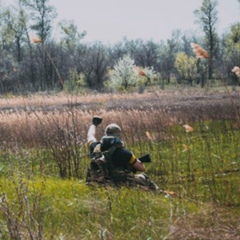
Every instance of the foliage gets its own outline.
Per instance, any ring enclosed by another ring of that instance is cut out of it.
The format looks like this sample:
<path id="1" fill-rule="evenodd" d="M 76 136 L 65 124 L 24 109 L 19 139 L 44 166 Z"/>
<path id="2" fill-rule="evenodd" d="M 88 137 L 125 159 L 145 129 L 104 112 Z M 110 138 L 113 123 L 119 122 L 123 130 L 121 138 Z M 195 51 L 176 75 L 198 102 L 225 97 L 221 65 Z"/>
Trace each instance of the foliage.
<path id="1" fill-rule="evenodd" d="M 151 84 L 151 80 L 155 80 L 158 78 L 157 74 L 152 67 L 138 68 L 140 67 L 135 66 L 134 60 L 128 55 L 124 55 L 122 59 L 121 58 L 115 66 L 114 66 L 113 70 L 110 70 L 110 80 L 107 84 L 111 87 L 115 89 L 121 90 L 125 90 L 125 91 L 137 86 L 143 86 L 149 84 Z"/>
<path id="2" fill-rule="evenodd" d="M 154 82 L 149 83 L 146 78 L 129 75 L 134 81 L 129 85 L 122 82 L 116 85 L 110 80 L 109 69 L 113 69 L 122 58 L 127 55 L 131 57 L 135 65 L 144 70 L 151 69 L 156 73 L 162 89 L 166 88 L 165 83 L 169 85 L 172 79 L 176 80 L 177 74 L 174 65 L 177 53 L 184 52 L 190 57 L 190 43 L 195 42 L 204 46 L 208 51 L 210 58 L 204 64 L 208 64 L 208 76 L 219 77 L 223 84 L 238 84 L 238 79 L 233 76 L 231 70 L 234 65 L 238 66 L 238 52 L 231 49 L 235 49 L 238 29 L 237 24 L 232 25 L 231 35 L 235 46 L 232 48 L 229 39 L 229 35 L 225 34 L 221 37 L 217 36 L 216 29 L 217 18 L 216 1 L 205 0 L 196 12 L 197 21 L 205 34 L 205 38 L 198 36 L 191 32 L 183 33 L 177 28 L 166 41 L 155 42 L 151 40 L 144 41 L 140 39 L 132 40 L 124 39 L 116 44 L 108 45 L 98 42 L 88 43 L 83 41 L 87 31 L 79 31 L 73 21 L 62 21 L 57 25 L 60 29 L 62 35 L 57 35 L 57 39 L 52 38 L 53 22 L 56 16 L 56 10 L 49 4 L 49 0 L 16 0 L 14 6 L 6 7 L 2 3 L 0 13 L 0 54 L 1 58 L 0 69 L 0 90 L 1 94 L 11 93 L 16 94 L 29 92 L 48 91 L 56 90 L 61 91 L 71 91 L 78 88 L 72 81 L 72 69 L 76 70 L 76 75 L 81 75 L 81 81 L 84 80 L 84 90 L 108 91 L 107 86 L 112 85 L 114 89 L 130 89 L 136 85 L 135 89 L 144 90 L 146 84 L 154 84 Z M 35 45 L 31 44 L 30 39 L 32 33 L 41 39 L 41 44 Z M 201 81 L 203 87 L 206 82 L 207 76 L 205 69 L 199 81 L 197 76 L 192 80 L 197 82 Z M 127 81 L 131 82 L 130 77 Z"/>
<path id="3" fill-rule="evenodd" d="M 112 71 L 110 73 L 110 80 L 109 85 L 115 89 L 123 90 L 127 90 L 131 87 L 136 86 L 137 80 L 138 82 L 138 78 L 137 74 L 134 73 L 134 60 L 128 55 L 124 55 L 117 63 L 114 67 Z"/>
<path id="4" fill-rule="evenodd" d="M 240 23 L 237 23 L 233 25 L 232 24 L 230 33 L 226 35 L 225 44 L 225 49 L 224 54 L 225 52 L 224 58 L 225 66 L 225 70 L 230 77 L 231 75 L 232 82 L 237 85 L 239 85 L 240 84 L 238 79 L 236 75 L 231 74 L 231 69 L 235 66 L 239 66 L 240 64 L 239 58 L 240 52 Z"/>
<path id="5" fill-rule="evenodd" d="M 95 45 L 88 47 L 84 50 L 84 58 L 81 62 L 82 69 L 81 73 L 84 75 L 84 79 L 85 83 L 88 88 L 100 91 L 103 88 L 104 82 L 106 79 L 106 75 L 108 63 L 108 56 L 107 51 L 103 44 L 99 43 L 95 44 Z"/>
<path id="6" fill-rule="evenodd" d="M 64 92 L 67 93 L 77 93 L 82 92 L 85 88 L 85 83 L 84 74 L 82 73 L 78 73 L 76 68 L 69 70 L 69 80 L 64 82 Z"/>
<path id="7" fill-rule="evenodd" d="M 227 106 L 228 96 L 215 93 L 201 95 L 195 90 L 191 93 L 182 91 L 178 94 L 182 98 L 176 98 L 177 92 L 156 92 L 157 98 L 151 94 L 97 94 L 78 96 L 55 96 L 45 95 L 41 98 L 30 96 L 25 98 L 12 96 L 1 100 L 0 149 L 0 235 L 2 239 L 88 239 L 180 239 L 194 238 L 209 239 L 235 239 L 240 236 L 239 221 L 240 194 L 239 190 L 240 148 L 239 119 L 234 114 L 236 98 Z M 96 113 L 104 115 L 103 122 L 98 128 L 98 139 L 104 131 L 104 126 L 113 121 L 118 123 L 123 130 L 123 139 L 127 148 L 131 149 L 138 157 L 146 153 L 151 153 L 152 162 L 146 165 L 147 173 L 164 191 L 150 192 L 138 189 L 85 186 L 86 169 L 89 163 L 88 146 L 84 144 L 91 117 Z M 200 108 L 196 106 L 200 104 L 200 99 L 204 99 Z M 86 112 L 78 107 L 81 103 Z M 12 108 L 8 111 L 4 110 L 7 106 Z M 113 110 L 105 110 L 109 105 Z M 176 194 L 170 195 L 170 190 Z M 213 97 L 208 104 L 211 94 Z M 136 101 L 132 106 L 132 99 Z M 191 97 L 196 100 L 191 102 Z M 53 105 L 56 109 L 52 110 Z"/>
<path id="8" fill-rule="evenodd" d="M 22 158 L 20 165 L 11 168 L 7 175 L 2 175 L 0 179 L 1 195 L 0 210 L 1 214 L 0 219 L 1 223 L 0 234 L 5 239 L 50 239 L 54 237 L 73 239 L 124 239 L 129 238 L 134 239 L 147 238 L 159 239 L 168 238 L 173 239 L 181 233 L 182 236 L 197 236 L 208 239 L 211 233 L 211 239 L 225 236 L 226 232 L 232 238 L 240 235 L 240 230 L 237 224 L 239 212 L 239 148 L 235 143 L 239 142 L 239 131 L 231 130 L 231 123 L 221 121 L 216 122 L 191 123 L 191 131 L 185 132 L 184 128 L 178 126 L 168 129 L 167 134 L 172 135 L 171 139 L 159 141 L 155 140 L 154 129 L 149 129 L 152 139 L 150 143 L 148 138 L 141 142 L 134 142 L 133 150 L 136 152 L 145 151 L 151 146 L 153 162 L 148 166 L 148 174 L 157 182 L 161 189 L 174 191 L 176 194 L 174 198 L 160 192 L 148 192 L 138 189 L 121 188 L 117 189 L 109 187 L 101 188 L 94 186 L 87 186 L 82 182 L 85 178 L 79 180 L 75 179 L 63 180 L 53 177 L 46 172 L 38 176 L 37 172 L 27 176 L 22 172 L 24 161 Z M 227 224 L 230 229 L 221 230 Z M 49 159 L 44 167 L 48 169 Z M 214 212 L 217 217 L 212 217 Z"/>
<path id="9" fill-rule="evenodd" d="M 87 33 L 84 31 L 81 33 L 79 33 L 77 26 L 71 21 L 61 21 L 59 24 L 60 27 L 64 36 L 63 37 L 61 40 L 63 44 L 64 45 L 65 45 L 72 51 L 76 50 L 76 47 L 84 37 Z"/>
<path id="10" fill-rule="evenodd" d="M 230 58 L 229 61 L 231 61 L 232 65 L 239 65 L 240 44 L 240 23 L 235 23 L 237 24 L 232 25 L 230 34 L 227 35 L 226 42 L 226 57 Z"/>
<path id="11" fill-rule="evenodd" d="M 49 5 L 49 0 L 21 0 L 22 4 L 28 8 L 32 14 L 31 13 L 31 17 L 33 21 L 30 25 L 30 28 L 35 31 L 38 36 L 39 36 L 43 43 L 50 38 L 51 29 L 52 27 L 52 22 L 56 16 L 56 10 L 53 6 Z"/>
<path id="12" fill-rule="evenodd" d="M 216 31 L 216 26 L 218 19 L 217 15 L 218 13 L 216 9 L 218 2 L 215 0 L 203 0 L 202 4 L 200 8 L 200 9 L 194 11 L 195 14 L 197 18 L 196 23 L 198 23 L 201 27 L 205 34 L 205 37 L 207 48 L 208 46 L 207 50 L 209 54 L 208 69 L 208 78 L 212 80 L 213 68 L 213 60 L 216 55 L 217 46 L 218 42 L 218 37 Z"/>
<path id="13" fill-rule="evenodd" d="M 175 58 L 180 47 L 178 39 L 178 31 L 174 31 L 171 37 L 171 39 L 168 39 L 166 44 L 162 46 L 159 50 L 159 59 L 158 64 L 160 65 L 158 68 L 158 70 L 160 66 L 160 73 L 163 78 L 167 80 L 167 83 L 170 83 L 171 76 L 174 74 L 174 66 Z"/>
<path id="14" fill-rule="evenodd" d="M 175 67 L 179 75 L 181 80 L 185 80 L 192 84 L 193 79 L 196 79 L 197 71 L 197 59 L 191 56 L 187 56 L 187 54 L 183 52 L 181 52 L 177 54 L 175 62 Z"/>
<path id="15" fill-rule="evenodd" d="M 152 79 L 156 79 L 158 76 L 156 72 L 153 68 L 154 67 L 147 67 L 140 69 L 143 71 L 147 78 Z"/>

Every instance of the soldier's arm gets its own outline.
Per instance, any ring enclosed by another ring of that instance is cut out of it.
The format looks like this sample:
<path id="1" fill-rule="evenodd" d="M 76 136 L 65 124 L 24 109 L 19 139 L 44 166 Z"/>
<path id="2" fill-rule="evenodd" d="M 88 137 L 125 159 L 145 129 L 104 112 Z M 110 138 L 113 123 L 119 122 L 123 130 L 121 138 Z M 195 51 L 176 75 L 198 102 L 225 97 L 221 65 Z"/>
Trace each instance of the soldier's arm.
<path id="1" fill-rule="evenodd" d="M 96 142 L 97 141 L 95 136 L 96 134 L 96 126 L 92 124 L 89 129 L 87 135 L 87 142 L 89 145 L 93 142 Z"/>
<path id="2" fill-rule="evenodd" d="M 140 160 L 136 159 L 135 163 L 131 166 L 137 171 L 138 171 L 142 172 L 145 171 L 145 166 L 144 165 Z"/>
<path id="3" fill-rule="evenodd" d="M 132 154 L 132 156 L 129 162 L 129 163 L 135 171 L 134 172 L 138 171 L 142 172 L 145 171 L 145 167 L 143 163 L 138 159 L 136 158 L 134 154 Z"/>
<path id="4" fill-rule="evenodd" d="M 96 128 L 100 123 L 101 125 L 102 119 L 103 118 L 96 116 L 95 115 L 92 119 L 92 123 L 88 131 L 87 136 L 87 142 L 90 146 L 92 142 L 96 142 L 97 141 L 95 136 L 96 134 Z"/>

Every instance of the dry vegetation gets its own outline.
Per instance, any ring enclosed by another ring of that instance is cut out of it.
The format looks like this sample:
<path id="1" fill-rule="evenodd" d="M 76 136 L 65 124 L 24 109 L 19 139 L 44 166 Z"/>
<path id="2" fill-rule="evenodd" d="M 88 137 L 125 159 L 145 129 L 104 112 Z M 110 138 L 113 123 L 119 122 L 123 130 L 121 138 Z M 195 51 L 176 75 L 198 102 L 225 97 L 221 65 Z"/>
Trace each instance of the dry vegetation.
<path id="1" fill-rule="evenodd" d="M 225 120 L 234 119 L 234 128 L 239 127 L 240 99 L 240 93 L 238 89 L 232 92 L 228 90 L 208 91 L 181 89 L 176 91 L 170 90 L 147 92 L 143 94 L 88 94 L 79 96 L 71 95 L 49 95 L 45 94 L 22 97 L 1 98 L 0 103 L 0 112 L 1 116 L 0 127 L 1 154 L 15 153 L 20 158 L 27 159 L 27 165 L 31 161 L 25 151 L 21 157 L 21 149 L 28 148 L 38 149 L 43 146 L 51 149 L 52 157 L 59 168 L 61 177 L 82 177 L 84 172 L 78 172 L 81 157 L 87 152 L 81 152 L 84 148 L 86 141 L 86 133 L 93 115 L 102 115 L 104 122 L 99 126 L 98 137 L 103 133 L 106 125 L 111 122 L 117 122 L 124 130 L 124 140 L 140 152 L 142 147 L 151 151 L 152 149 L 151 141 L 156 142 L 160 140 L 174 137 L 166 130 L 170 126 L 180 125 L 181 127 L 185 126 L 185 130 L 191 132 L 191 122 L 211 121 L 221 119 Z M 163 229 L 169 233 L 167 239 L 239 239 L 239 226 L 237 221 L 231 222 L 232 217 L 239 219 L 230 208 L 231 212 L 225 209 L 221 210 L 222 206 L 215 203 L 206 203 L 206 206 L 198 206 L 204 210 L 200 213 L 178 213 L 178 206 L 171 205 L 174 217 L 169 225 Z M 230 200 L 224 198 L 224 204 L 232 201 L 231 194 L 227 194 Z M 167 222 L 164 218 L 163 225 L 155 223 L 155 227 L 161 228 Z M 179 205 L 183 204 L 186 195 L 179 199 Z M 46 170 L 42 164 L 40 171 L 46 175 Z M 214 176 L 216 170 L 214 165 L 210 176 Z M 153 176 L 156 172 L 153 168 L 150 172 Z M 160 201 L 156 196 L 152 196 L 155 201 Z M 73 160 L 73 164 L 68 164 L 69 159 Z M 43 157 L 50 161 L 48 155 Z M 184 151 L 188 152 L 188 145 Z M 136 199 L 134 193 L 131 198 Z M 6 158 L 11 161 L 11 156 Z M 232 206 L 236 207 L 233 200 Z M 175 165 L 174 158 L 172 164 Z M 159 156 L 157 152 L 155 157 Z"/>
<path id="2" fill-rule="evenodd" d="M 103 127 L 110 122 L 115 121 L 123 127 L 126 134 L 130 133 L 133 126 L 148 129 L 153 126 L 156 126 L 156 131 L 166 127 L 178 124 L 182 125 L 190 122 L 219 119 L 234 119 L 239 118 L 240 100 L 240 95 L 239 91 L 230 92 L 224 91 L 211 91 L 207 92 L 183 89 L 179 91 L 171 91 L 147 92 L 143 94 L 131 93 L 133 94 L 88 94 L 79 96 L 71 95 L 50 95 L 46 94 L 23 97 L 2 98 L 0 101 L 0 112 L 1 116 L 0 125 L 1 141 L 4 142 L 15 140 L 20 143 L 39 144 L 55 134 L 60 129 L 75 127 L 74 128 L 79 136 L 79 141 L 84 142 L 87 129 L 89 125 L 91 118 L 94 114 L 102 115 L 104 119 Z"/>

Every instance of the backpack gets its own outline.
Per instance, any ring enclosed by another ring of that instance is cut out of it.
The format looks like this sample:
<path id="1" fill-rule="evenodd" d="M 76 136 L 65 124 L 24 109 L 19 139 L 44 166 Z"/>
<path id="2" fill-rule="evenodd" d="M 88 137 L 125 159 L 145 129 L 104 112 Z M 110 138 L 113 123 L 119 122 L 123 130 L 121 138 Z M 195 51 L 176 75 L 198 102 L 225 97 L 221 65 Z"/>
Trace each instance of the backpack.
<path id="1" fill-rule="evenodd" d="M 87 175 L 86 182 L 89 183 L 95 182 L 101 184 L 111 183 L 111 178 L 110 174 L 112 165 L 111 162 L 112 155 L 116 148 L 115 146 L 112 146 L 105 151 L 101 151 L 101 143 L 100 143 L 95 146 L 95 147 L 93 151 L 90 163 L 90 165 L 87 171 Z"/>
<path id="2" fill-rule="evenodd" d="M 116 141 L 108 137 L 105 142 L 103 139 L 102 143 L 98 143 L 95 147 L 93 151 L 91 159 L 89 168 L 87 169 L 86 184 L 95 183 L 102 185 L 121 186 L 140 187 L 146 190 L 151 189 L 156 190 L 157 187 L 150 179 L 146 174 L 142 174 L 134 175 L 131 169 L 118 169 L 112 165 L 112 156 L 117 147 L 122 147 L 118 144 L 114 144 Z M 102 150 L 104 145 L 107 149 L 102 151 Z M 110 145 L 106 145 L 107 142 Z"/>

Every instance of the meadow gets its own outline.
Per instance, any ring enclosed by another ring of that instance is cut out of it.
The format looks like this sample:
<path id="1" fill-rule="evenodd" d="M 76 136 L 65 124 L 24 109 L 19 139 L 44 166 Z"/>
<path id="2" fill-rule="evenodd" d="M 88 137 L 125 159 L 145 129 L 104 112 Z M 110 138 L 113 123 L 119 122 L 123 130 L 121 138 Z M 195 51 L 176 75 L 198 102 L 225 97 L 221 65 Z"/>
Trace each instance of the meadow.
<path id="1" fill-rule="evenodd" d="M 115 240 L 130 239 L 148 240 L 173 239 L 240 239 L 240 174 L 240 89 L 203 89 L 183 88 L 179 89 L 148 91 L 141 94 L 136 93 L 126 94 L 101 94 L 91 93 L 79 95 L 53 94 L 44 93 L 36 95 L 1 97 L 0 102 L 0 223 L 0 239 L 45 239 L 60 239 L 64 240 L 87 239 Z M 90 186 L 85 184 L 86 169 L 89 163 L 89 155 L 86 143 L 86 135 L 93 115 L 103 116 L 103 121 L 97 130 L 98 140 L 102 136 L 106 125 L 112 122 L 119 124 L 123 130 L 123 139 L 125 146 L 133 151 L 137 157 L 149 153 L 152 159 L 152 163 L 146 163 L 147 173 L 159 187 L 160 191 L 146 191 L 139 189 Z"/>

